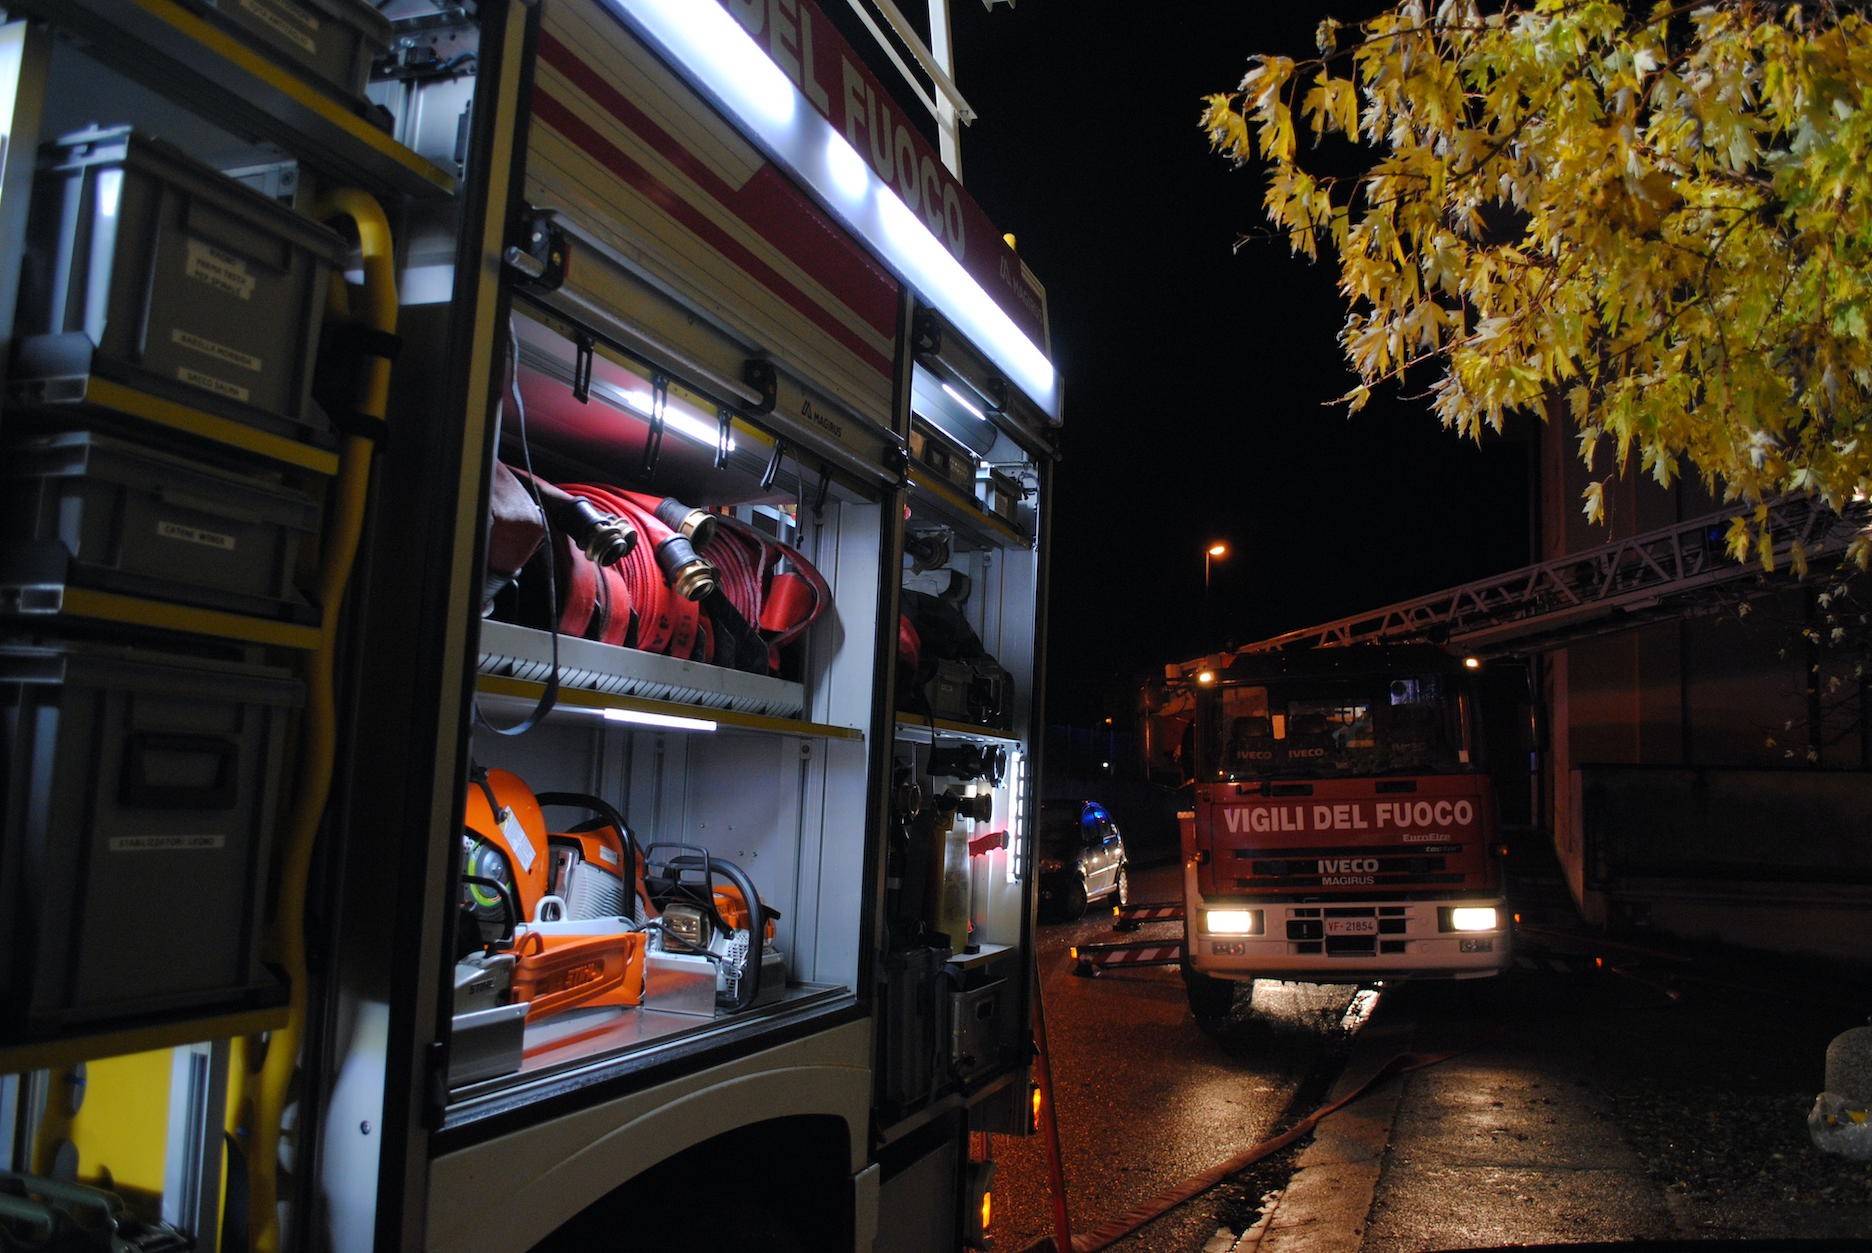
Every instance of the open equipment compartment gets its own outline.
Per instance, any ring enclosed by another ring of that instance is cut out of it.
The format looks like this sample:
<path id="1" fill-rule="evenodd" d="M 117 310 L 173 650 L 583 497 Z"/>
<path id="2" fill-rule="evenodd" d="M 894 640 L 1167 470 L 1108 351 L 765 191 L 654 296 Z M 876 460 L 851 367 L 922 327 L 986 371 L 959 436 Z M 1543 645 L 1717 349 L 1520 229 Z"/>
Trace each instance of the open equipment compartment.
<path id="1" fill-rule="evenodd" d="M 894 1116 L 885 1135 L 908 1138 L 945 1093 L 978 1094 L 1002 1076 L 1027 1045 L 1033 855 L 1029 834 L 1035 805 L 1033 731 L 1041 699 L 1037 661 L 1044 636 L 1045 508 L 1054 457 L 1055 424 L 1015 391 L 963 336 L 931 308 L 919 308 L 914 321 L 908 509 L 902 562 L 893 765 L 891 879 L 902 884 L 887 904 L 886 1011 L 879 1028 L 877 1101 Z"/>
<path id="2" fill-rule="evenodd" d="M 850 1005 L 859 982 L 860 917 L 823 904 L 859 896 L 866 867 L 864 729 L 871 709 L 841 696 L 872 689 L 872 627 L 884 506 L 881 493 L 787 450 L 780 439 L 542 301 L 523 301 L 514 318 L 512 383 L 504 398 L 498 474 L 561 492 L 638 533 L 630 552 L 612 565 L 595 564 L 556 521 L 571 516 L 560 503 L 535 512 L 548 520 L 540 546 L 506 582 L 491 572 L 479 651 L 481 724 L 471 743 L 475 769 L 504 773 L 545 798 L 596 798 L 546 808 L 547 850 L 474 825 L 481 812 L 471 793 L 463 862 L 463 910 L 491 921 L 488 876 L 521 885 L 521 913 L 536 907 L 524 886 L 535 856 L 548 860 L 545 911 L 566 917 L 487 928 L 458 945 L 455 1032 L 468 1034 L 469 1079 L 450 1085 L 458 1118 L 515 1098 L 512 1089 L 600 1066 L 609 1075 L 703 1041 L 727 1042 L 781 1018 Z M 771 924 L 754 996 L 731 995 L 729 968 L 746 969 L 746 926 L 722 936 L 728 908 L 694 910 L 694 883 L 670 883 L 712 877 L 711 893 L 750 880 Z M 532 979 L 562 934 L 603 931 L 607 939 L 582 939 L 584 963 Z M 603 843 L 579 848 L 562 833 L 607 814 Z M 637 959 L 619 990 L 601 959 Z M 574 899 L 580 875 L 611 887 L 586 903 Z M 538 724 L 516 736 L 494 731 L 538 715 Z M 515 1013 L 528 989 L 552 999 Z M 677 529 L 662 531 L 649 516 L 661 510 Z M 557 677 L 550 711 L 537 710 Z"/>
<path id="3" fill-rule="evenodd" d="M 0 278 L 0 340 L 10 351 L 0 442 L 35 447 L 34 500 L 0 514 L 0 760 L 60 793 L 51 806 L 0 775 L 0 919 L 15 1010 L 0 1015 L 0 1167 L 21 1204 L 59 1209 L 62 1179 L 151 1236 L 224 1249 L 495 1250 L 692 1240 L 697 1213 L 847 1253 L 980 1247 L 996 1137 L 1030 1132 L 1031 817 L 1044 630 L 1046 513 L 1061 389 L 1046 357 L 1044 295 L 873 71 L 889 58 L 851 46 L 817 2 L 274 0 L 234 7 L 197 0 L 21 0 L 0 28 L 0 86 L 13 90 L 0 164 L 0 251 L 39 269 Z M 902 653 L 912 597 L 945 601 L 968 649 Z M 150 218 L 78 258 L 76 227 L 101 220 L 120 174 Z M 38 148 L 97 123 L 94 139 L 47 152 L 48 192 L 33 191 Z M 125 874 L 84 876 L 82 849 L 101 840 Z M 171 542 L 243 559 L 226 572 L 177 558 Z M 267 35 L 318 22 L 319 48 L 280 49 Z M 859 121 L 829 114 L 860 98 L 872 140 L 830 145 Z M 724 1195 L 722 1161 L 762 1163 Z M 55 310 L 54 289 L 109 298 Z M 140 1117 L 149 1093 L 167 1096 L 168 1119 Z M 115 794 L 105 824 L 71 816 Z M 72 248 L 28 236 L 69 224 Z M 115 908 L 146 881 L 161 899 Z M 112 547 L 121 516 L 140 542 Z"/>

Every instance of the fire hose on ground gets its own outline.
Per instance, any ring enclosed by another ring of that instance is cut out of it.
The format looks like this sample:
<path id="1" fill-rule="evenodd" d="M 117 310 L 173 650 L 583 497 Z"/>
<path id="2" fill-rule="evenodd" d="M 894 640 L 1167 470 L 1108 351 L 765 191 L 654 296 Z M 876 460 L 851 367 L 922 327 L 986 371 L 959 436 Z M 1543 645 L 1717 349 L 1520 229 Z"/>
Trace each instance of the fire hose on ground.
<path id="1" fill-rule="evenodd" d="M 1035 1019 L 1039 1080 L 1042 1092 L 1042 1116 L 1054 1233 L 1029 1246 L 1024 1253 L 1094 1253 L 1111 1245 L 1251 1165 L 1309 1135 L 1329 1115 L 1359 1099 L 1390 1078 L 1449 1060 L 1476 1046 L 1437 1054 L 1402 1053 L 1393 1057 L 1353 1089 L 1313 1111 L 1294 1126 L 1176 1184 L 1087 1232 L 1071 1234 L 1046 1041 L 1044 1010 L 1036 986 Z"/>

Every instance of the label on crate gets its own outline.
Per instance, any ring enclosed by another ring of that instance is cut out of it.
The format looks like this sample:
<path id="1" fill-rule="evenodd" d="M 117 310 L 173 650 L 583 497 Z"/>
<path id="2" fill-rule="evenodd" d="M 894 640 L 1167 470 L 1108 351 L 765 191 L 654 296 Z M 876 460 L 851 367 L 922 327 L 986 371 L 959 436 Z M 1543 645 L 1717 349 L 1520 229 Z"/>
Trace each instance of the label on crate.
<path id="1" fill-rule="evenodd" d="M 225 397 L 245 402 L 249 400 L 251 395 L 249 389 L 186 367 L 178 367 L 177 376 L 181 381 Z"/>
<path id="2" fill-rule="evenodd" d="M 176 834 L 170 835 L 114 836 L 109 842 L 110 852 L 152 852 L 207 851 L 222 849 L 226 846 L 226 837 L 218 834 Z"/>
<path id="3" fill-rule="evenodd" d="M 157 522 L 156 531 L 160 537 L 187 542 L 231 552 L 236 549 L 236 539 L 231 536 L 167 520 Z"/>
<path id="4" fill-rule="evenodd" d="M 261 358 L 232 347 L 215 342 L 197 334 L 177 328 L 172 328 L 171 337 L 173 343 L 211 357 L 219 361 L 238 366 L 259 373 L 264 365 Z"/>
<path id="5" fill-rule="evenodd" d="M 205 284 L 223 293 L 247 300 L 252 299 L 257 281 L 242 258 L 194 238 L 188 238 L 185 273 L 188 278 Z"/>
<path id="6" fill-rule="evenodd" d="M 313 15 L 300 9 L 268 3 L 263 0 L 240 0 L 240 7 L 284 38 L 298 46 L 308 53 L 316 53 L 317 45 L 311 34 L 318 29 L 318 21 Z"/>

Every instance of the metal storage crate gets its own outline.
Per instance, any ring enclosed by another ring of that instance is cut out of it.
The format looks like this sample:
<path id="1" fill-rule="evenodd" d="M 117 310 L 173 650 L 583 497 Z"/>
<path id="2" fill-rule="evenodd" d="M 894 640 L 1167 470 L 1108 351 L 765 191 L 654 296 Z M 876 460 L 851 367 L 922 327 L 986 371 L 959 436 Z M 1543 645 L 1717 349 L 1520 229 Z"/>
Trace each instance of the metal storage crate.
<path id="1" fill-rule="evenodd" d="M 337 234 L 150 137 L 117 127 L 83 131 L 46 146 L 34 186 L 12 368 L 12 394 L 22 403 L 73 399 L 91 373 L 284 436 L 330 444 L 330 424 L 309 394 L 329 275 L 345 254 Z"/>
<path id="2" fill-rule="evenodd" d="M 914 460 L 928 467 L 949 483 L 966 491 L 973 491 L 976 472 L 975 460 L 969 452 L 956 442 L 913 419 L 910 440 L 910 452 Z"/>
<path id="3" fill-rule="evenodd" d="M 933 1099 L 945 1078 L 950 1001 L 948 979 L 944 968 L 951 954 L 947 948 L 915 948 L 885 953 L 880 972 L 882 1010 L 879 1029 L 881 1034 L 878 1096 L 889 1106 L 900 1109 L 913 1109 Z"/>
<path id="4" fill-rule="evenodd" d="M 393 31 L 391 22 L 364 0 L 200 0 L 205 10 L 215 19 L 268 56 L 298 70 L 355 106 L 368 105 L 365 96 L 373 61 L 389 50 Z"/>
<path id="5" fill-rule="evenodd" d="M 312 615 L 292 582 L 300 544 L 319 530 L 321 503 L 282 483 L 203 463 L 94 431 L 68 431 L 15 443 L 0 457 L 0 533 L 0 587 L 65 583 L 249 614 L 309 620 Z"/>
<path id="6" fill-rule="evenodd" d="M 0 645 L 0 1022 L 0 1036 L 20 1042 L 100 1023 L 163 1021 L 190 1014 L 244 1010 L 266 1002 L 277 990 L 260 963 L 259 942 L 288 716 L 301 697 L 301 684 L 278 669 L 129 647 L 69 642 L 46 645 Z"/>
<path id="7" fill-rule="evenodd" d="M 976 493 L 985 510 L 1011 525 L 1018 525 L 1022 489 L 1019 480 L 999 470 L 984 468 L 977 471 L 975 487 Z"/>

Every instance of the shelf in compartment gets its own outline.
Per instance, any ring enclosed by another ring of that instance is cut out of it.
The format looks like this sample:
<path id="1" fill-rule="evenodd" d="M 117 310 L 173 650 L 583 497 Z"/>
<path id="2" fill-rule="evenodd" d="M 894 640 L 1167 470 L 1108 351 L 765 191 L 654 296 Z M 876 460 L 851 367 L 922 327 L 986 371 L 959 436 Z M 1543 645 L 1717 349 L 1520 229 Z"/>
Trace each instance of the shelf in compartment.
<path id="1" fill-rule="evenodd" d="M 732 1040 L 751 1030 L 768 1031 L 780 1024 L 850 1007 L 854 1002 L 852 991 L 838 984 L 792 983 L 778 999 L 748 1011 L 711 1018 L 662 1012 L 640 1007 L 572 1011 L 529 1028 L 520 1070 L 453 1089 L 443 1128 L 464 1124 L 572 1088 L 606 1080 L 676 1056 Z"/>
<path id="2" fill-rule="evenodd" d="M 98 416 L 150 424 L 328 477 L 338 471 L 339 457 L 336 452 L 271 433 L 246 424 L 93 375 L 55 380 L 52 384 L 12 383 L 7 394 L 22 415 L 64 422 Z"/>
<path id="3" fill-rule="evenodd" d="M 941 520 L 972 531 L 986 541 L 1003 546 L 1032 546 L 1032 537 L 986 509 L 977 498 L 964 495 L 953 482 L 941 477 L 937 472 L 913 465 L 910 477 L 915 489 L 910 498 L 913 511 L 930 510 Z"/>
<path id="4" fill-rule="evenodd" d="M 950 965 L 966 969 L 987 965 L 1004 956 L 1014 952 L 1013 946 L 1001 944 L 982 944 L 976 951 L 954 954 L 951 958 Z"/>
<path id="5" fill-rule="evenodd" d="M 848 739 L 863 738 L 860 729 L 801 721 L 805 706 L 804 686 L 795 682 L 559 635 L 559 707 L 589 712 L 611 709 L 707 718 L 731 726 Z M 552 670 L 552 636 L 547 632 L 492 620 L 481 621 L 478 690 L 485 695 L 531 704 L 538 699 Z"/>
<path id="6" fill-rule="evenodd" d="M 82 619 L 211 637 L 251 644 L 310 651 L 320 647 L 321 633 L 318 627 L 236 614 L 213 609 L 148 599 L 64 584 L 0 586 L 0 618 L 10 618 L 17 622 L 39 622 L 62 618 Z"/>
<path id="7" fill-rule="evenodd" d="M 229 124 L 250 130 L 376 191 L 402 196 L 437 198 L 455 193 L 457 177 L 399 143 L 317 85 L 272 60 L 172 0 L 28 0 L 23 7 L 40 13 L 56 26 L 91 40 L 91 52 L 124 74 Z"/>
<path id="8" fill-rule="evenodd" d="M 54 1040 L 0 1045 L 0 1075 L 16 1074 L 32 1070 L 65 1068 L 76 1063 L 241 1036 L 254 1035 L 284 1027 L 289 1019 L 283 985 L 274 998 L 278 1003 L 251 1008 L 217 1012 L 150 1025 L 118 1024 L 78 1030 Z"/>
<path id="9" fill-rule="evenodd" d="M 899 711 L 896 716 L 896 738 L 902 742 L 931 743 L 937 736 L 960 737 L 979 742 L 1007 745 L 1017 745 L 1021 738 L 1011 731 L 942 719 L 932 719 L 923 715 Z"/>

